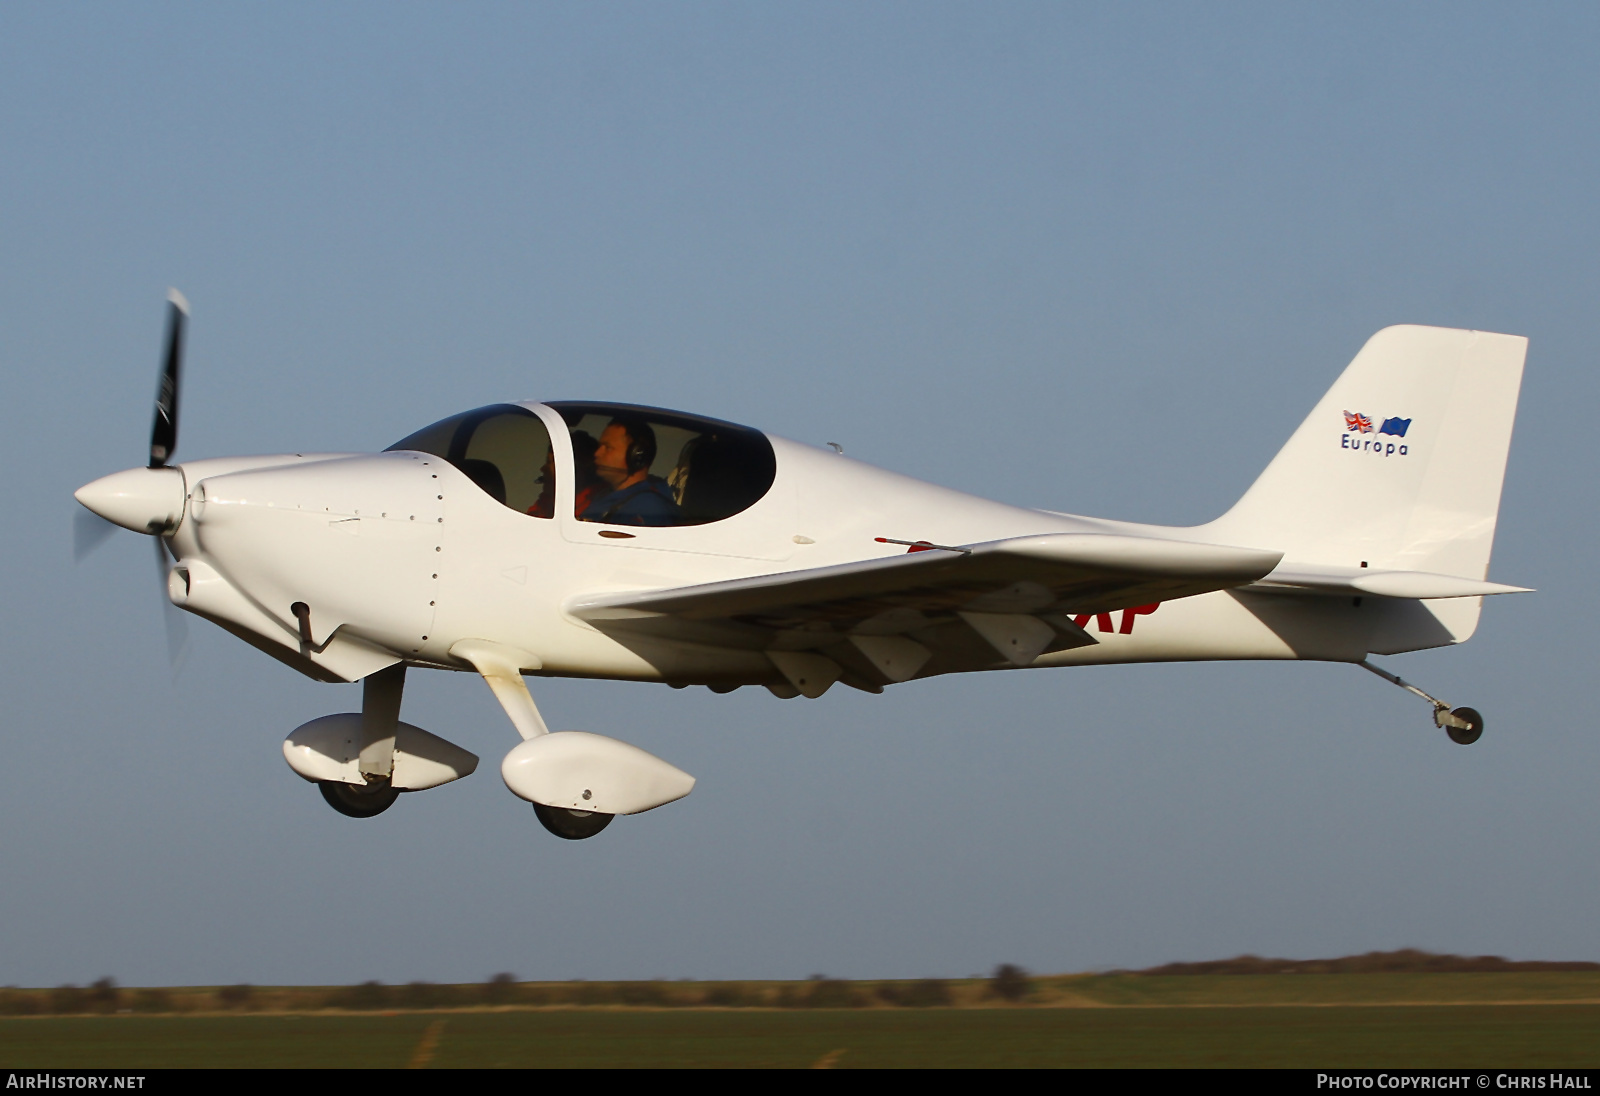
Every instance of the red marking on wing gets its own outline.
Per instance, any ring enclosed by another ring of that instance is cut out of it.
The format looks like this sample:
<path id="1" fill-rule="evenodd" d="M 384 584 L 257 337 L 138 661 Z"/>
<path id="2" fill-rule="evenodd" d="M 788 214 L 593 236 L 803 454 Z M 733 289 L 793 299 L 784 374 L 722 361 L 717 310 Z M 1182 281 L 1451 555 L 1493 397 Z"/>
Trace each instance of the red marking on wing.
<path id="1" fill-rule="evenodd" d="M 1085 628 L 1092 616 L 1100 633 L 1131 634 L 1136 617 L 1153 613 L 1161 604 L 1160 602 L 1124 609 L 1120 627 L 1113 627 L 1111 613 L 1089 614 L 1081 614 L 1073 617 L 1073 623 L 1080 628 Z"/>
<path id="2" fill-rule="evenodd" d="M 1159 606 L 1160 602 L 1124 609 L 1121 624 L 1119 630 L 1120 634 L 1131 634 L 1134 626 L 1134 621 L 1137 616 L 1152 614 Z"/>
<path id="3" fill-rule="evenodd" d="M 1093 617 L 1099 630 L 1104 633 L 1113 633 L 1115 629 L 1112 623 L 1111 613 L 1101 613 L 1099 614 L 1081 614 L 1073 618 L 1073 623 L 1080 628 L 1086 627 L 1088 621 Z"/>

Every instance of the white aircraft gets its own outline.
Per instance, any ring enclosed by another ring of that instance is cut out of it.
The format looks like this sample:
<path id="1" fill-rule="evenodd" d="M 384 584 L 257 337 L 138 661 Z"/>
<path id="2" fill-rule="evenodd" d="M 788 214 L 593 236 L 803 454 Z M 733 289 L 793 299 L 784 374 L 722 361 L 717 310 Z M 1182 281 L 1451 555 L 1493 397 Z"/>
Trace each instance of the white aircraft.
<path id="1" fill-rule="evenodd" d="M 173 464 L 186 303 L 174 290 L 149 465 L 108 475 L 75 492 L 82 505 L 116 525 L 160 538 L 170 600 L 318 681 L 364 683 L 363 710 L 307 722 L 283 743 L 288 764 L 346 816 L 376 816 L 399 796 L 470 775 L 477 757 L 398 718 L 407 667 L 479 672 L 523 739 L 501 762 L 504 781 L 558 837 L 589 838 L 618 814 L 637 814 L 688 795 L 694 778 L 638 748 L 592 732 L 547 730 L 523 679 L 528 676 L 620 679 L 712 688 L 764 687 L 780 698 L 819 697 L 836 683 L 871 692 L 916 678 L 980 670 L 1188 660 L 1307 659 L 1360 665 L 1432 703 L 1435 723 L 1463 745 L 1480 737 L 1483 717 L 1440 701 L 1367 662 L 1368 657 L 1462 643 L 1475 632 L 1483 596 L 1522 590 L 1485 581 L 1527 341 L 1510 335 L 1414 326 L 1390 327 L 1373 336 L 1236 506 L 1195 528 L 1142 525 L 999 504 L 860 463 L 834 452 L 693 414 L 608 403 L 503 403 L 448 417 L 377 452 L 224 457 Z"/>

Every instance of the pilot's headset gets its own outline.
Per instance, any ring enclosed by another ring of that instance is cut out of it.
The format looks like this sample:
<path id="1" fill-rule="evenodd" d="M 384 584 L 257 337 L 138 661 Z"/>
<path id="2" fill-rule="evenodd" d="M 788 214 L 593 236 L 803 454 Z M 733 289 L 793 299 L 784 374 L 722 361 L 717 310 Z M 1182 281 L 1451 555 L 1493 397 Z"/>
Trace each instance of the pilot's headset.
<path id="1" fill-rule="evenodd" d="M 630 442 L 625 457 L 627 473 L 631 476 L 641 471 L 647 471 L 654 463 L 657 451 L 657 444 L 654 432 L 649 424 L 641 420 L 630 418 L 612 420 L 614 424 L 622 427 L 628 435 Z"/>

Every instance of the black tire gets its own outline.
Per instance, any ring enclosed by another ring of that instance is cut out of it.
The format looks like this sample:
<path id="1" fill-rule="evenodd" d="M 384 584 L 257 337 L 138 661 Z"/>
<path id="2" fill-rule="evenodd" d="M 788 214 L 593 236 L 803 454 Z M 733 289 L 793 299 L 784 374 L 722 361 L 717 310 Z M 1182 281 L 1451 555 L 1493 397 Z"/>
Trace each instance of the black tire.
<path id="1" fill-rule="evenodd" d="M 539 821 L 550 833 L 567 840 L 582 840 L 596 835 L 610 823 L 615 815 L 596 812 L 588 812 L 542 805 L 534 802 L 533 809 Z"/>
<path id="2" fill-rule="evenodd" d="M 1453 742 L 1462 745 L 1470 745 L 1480 738 L 1484 729 L 1484 719 L 1478 711 L 1469 707 L 1458 707 L 1451 712 L 1452 715 L 1464 720 L 1470 725 L 1466 728 L 1448 727 L 1447 734 Z"/>
<path id="3" fill-rule="evenodd" d="M 319 788 L 324 799 L 337 812 L 352 818 L 367 818 L 375 816 L 388 809 L 398 797 L 399 791 L 388 784 L 356 785 L 339 782 L 319 782 Z"/>

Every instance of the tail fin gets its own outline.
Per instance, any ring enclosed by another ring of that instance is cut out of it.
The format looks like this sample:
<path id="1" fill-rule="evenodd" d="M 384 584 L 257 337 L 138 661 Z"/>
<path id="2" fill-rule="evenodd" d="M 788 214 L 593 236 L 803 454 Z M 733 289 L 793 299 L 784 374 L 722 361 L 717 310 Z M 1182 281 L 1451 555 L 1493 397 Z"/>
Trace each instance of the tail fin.
<path id="1" fill-rule="evenodd" d="M 1240 501 L 1208 529 L 1225 542 L 1284 551 L 1286 562 L 1423 571 L 1475 579 L 1486 578 L 1527 342 L 1525 337 L 1419 326 L 1394 326 L 1373 336 Z"/>

